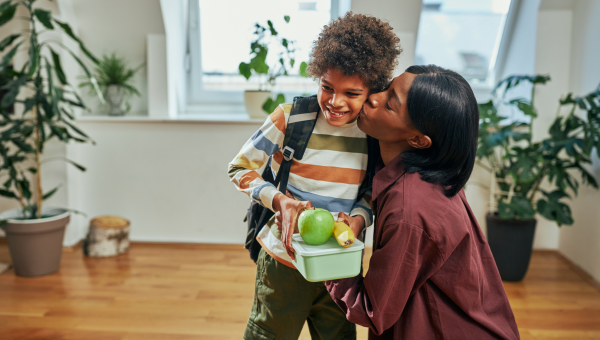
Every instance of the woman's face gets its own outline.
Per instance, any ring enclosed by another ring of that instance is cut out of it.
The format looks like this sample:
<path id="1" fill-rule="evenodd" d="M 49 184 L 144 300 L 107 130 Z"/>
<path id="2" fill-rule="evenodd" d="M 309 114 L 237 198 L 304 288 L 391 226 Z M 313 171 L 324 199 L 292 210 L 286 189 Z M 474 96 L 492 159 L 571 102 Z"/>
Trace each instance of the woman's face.
<path id="1" fill-rule="evenodd" d="M 383 142 L 390 143 L 395 143 L 404 141 L 408 139 L 417 132 L 411 121 L 407 108 L 407 96 L 412 83 L 416 76 L 415 74 L 405 72 L 394 79 L 389 87 L 386 91 L 370 95 L 368 99 L 365 103 L 358 119 L 358 127 L 367 134 Z"/>
<path id="2" fill-rule="evenodd" d="M 368 89 L 358 75 L 345 75 L 340 71 L 334 68 L 329 68 L 319 79 L 318 101 L 326 120 L 329 125 L 339 127 L 356 120 L 361 109 L 368 95 Z"/>

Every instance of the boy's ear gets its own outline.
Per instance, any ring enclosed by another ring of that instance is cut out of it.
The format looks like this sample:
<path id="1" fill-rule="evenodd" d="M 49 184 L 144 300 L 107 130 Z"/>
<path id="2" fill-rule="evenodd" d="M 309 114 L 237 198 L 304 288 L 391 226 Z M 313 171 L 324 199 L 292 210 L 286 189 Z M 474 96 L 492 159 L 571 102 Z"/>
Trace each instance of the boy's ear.
<path id="1" fill-rule="evenodd" d="M 432 143 L 431 139 L 428 136 L 421 133 L 418 133 L 407 140 L 408 144 L 412 147 L 418 149 L 426 149 L 430 147 L 431 147 Z"/>

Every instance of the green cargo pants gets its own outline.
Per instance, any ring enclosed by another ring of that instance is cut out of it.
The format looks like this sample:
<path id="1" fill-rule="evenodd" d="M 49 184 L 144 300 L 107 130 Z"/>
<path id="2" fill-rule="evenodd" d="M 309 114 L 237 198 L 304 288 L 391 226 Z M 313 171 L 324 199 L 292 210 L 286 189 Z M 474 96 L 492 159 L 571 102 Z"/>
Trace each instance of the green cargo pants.
<path id="1" fill-rule="evenodd" d="M 306 281 L 299 272 L 280 263 L 261 249 L 257 263 L 257 273 L 255 287 L 254 302 L 244 335 L 245 340 L 297 340 L 306 320 L 313 340 L 356 340 L 356 325 L 348 321 L 343 313 L 331 298 L 323 283 Z"/>

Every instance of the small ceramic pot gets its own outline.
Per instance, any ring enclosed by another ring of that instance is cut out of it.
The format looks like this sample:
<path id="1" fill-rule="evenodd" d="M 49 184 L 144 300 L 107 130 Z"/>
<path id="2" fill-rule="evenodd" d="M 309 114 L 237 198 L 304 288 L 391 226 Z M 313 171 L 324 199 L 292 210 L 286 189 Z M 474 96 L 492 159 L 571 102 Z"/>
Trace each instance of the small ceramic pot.
<path id="1" fill-rule="evenodd" d="M 118 85 L 109 85 L 106 89 L 104 95 L 106 101 L 109 106 L 109 116 L 121 116 L 125 114 L 125 110 L 123 109 L 123 105 L 125 97 L 125 91 L 123 87 Z"/>
<path id="2" fill-rule="evenodd" d="M 246 90 L 244 94 L 244 98 L 245 108 L 248 115 L 252 118 L 266 118 L 270 113 L 265 112 L 262 107 L 268 98 L 272 97 L 272 91 L 250 91 Z"/>

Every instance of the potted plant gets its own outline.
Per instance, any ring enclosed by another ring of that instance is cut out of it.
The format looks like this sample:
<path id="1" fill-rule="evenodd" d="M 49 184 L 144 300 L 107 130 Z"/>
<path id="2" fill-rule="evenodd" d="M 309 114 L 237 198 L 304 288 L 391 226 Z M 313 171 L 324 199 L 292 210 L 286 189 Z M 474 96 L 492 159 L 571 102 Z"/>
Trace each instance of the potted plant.
<path id="1" fill-rule="evenodd" d="M 22 276 L 39 276 L 57 271 L 60 263 L 64 230 L 70 219 L 69 209 L 42 206 L 45 199 L 49 199 L 59 187 L 46 191 L 42 189 L 41 164 L 55 159 L 50 158 L 42 159 L 46 143 L 55 138 L 62 142 L 87 142 L 91 139 L 73 124 L 73 108 L 85 108 L 84 104 L 68 82 L 62 67 L 60 56 L 55 49 L 60 48 L 67 51 L 81 67 L 91 81 L 95 81 L 83 62 L 69 49 L 59 42 L 52 40 L 44 41 L 40 39 L 39 24 L 47 30 L 60 29 L 76 42 L 85 56 L 93 62 L 98 61 L 74 34 L 69 25 L 54 19 L 49 11 L 33 7 L 34 0 L 11 0 L 0 4 L 0 26 L 13 19 L 18 6 L 23 6 L 28 13 L 29 30 L 8 35 L 0 41 L 0 52 L 8 48 L 0 62 L 0 71 L 10 79 L 1 89 L 7 90 L 0 103 L 0 132 L 0 195 L 17 201 L 21 207 L 0 213 L 0 224 L 5 231 L 16 274 Z M 16 71 L 8 67 L 17 52 L 26 46 L 27 58 L 22 68 Z M 16 104 L 22 109 L 20 113 L 11 115 L 6 109 Z M 66 160 L 81 170 L 86 169 L 72 161 Z"/>
<path id="2" fill-rule="evenodd" d="M 295 50 L 293 46 L 295 41 L 280 37 L 278 32 L 274 27 L 272 21 L 268 19 L 267 24 L 268 28 L 256 23 L 254 32 L 255 38 L 251 43 L 250 55 L 251 59 L 249 63 L 243 62 L 239 63 L 239 71 L 248 81 L 253 74 L 259 79 L 259 90 L 245 90 L 244 98 L 246 111 L 252 118 L 263 118 L 265 113 L 269 114 L 273 112 L 278 105 L 285 102 L 285 94 L 279 93 L 274 99 L 270 90 L 276 83 L 277 77 L 289 75 L 289 71 L 294 68 L 296 62 L 294 56 Z M 271 44 L 280 45 L 283 49 L 278 55 L 278 63 L 270 66 L 267 63 L 267 58 Z M 299 69 L 300 75 L 304 77 L 308 76 L 306 72 L 307 65 L 306 62 L 301 62 Z M 289 23 L 290 17 L 284 16 L 285 23 Z"/>
<path id="3" fill-rule="evenodd" d="M 491 174 L 490 189 L 490 211 L 487 215 L 488 241 L 502 279 L 508 281 L 521 281 L 526 272 L 529 264 L 535 230 L 537 214 L 560 225 L 573 225 L 571 210 L 566 200 L 577 194 L 580 182 L 598 189 L 595 177 L 587 171 L 585 166 L 591 163 L 591 154 L 594 148 L 600 157 L 600 109 L 594 101 L 600 99 L 600 88 L 584 97 L 575 97 L 570 93 L 559 101 L 559 110 L 546 138 L 538 141 L 532 139 L 533 124 L 538 116 L 534 103 L 535 87 L 550 80 L 550 76 L 513 76 L 500 81 L 494 91 L 501 90 L 502 94 L 495 100 L 479 105 L 480 119 L 479 142 L 477 152 L 477 164 Z M 532 86 L 530 98 L 506 99 L 507 91 L 527 83 Z M 499 112 L 499 105 L 505 105 L 509 112 L 519 112 L 530 119 L 523 121 Z M 585 119 L 580 118 L 581 112 L 586 115 Z"/>
<path id="4" fill-rule="evenodd" d="M 113 54 L 109 55 L 104 55 L 99 61 L 95 68 L 94 73 L 97 84 L 102 91 L 106 102 L 109 106 L 109 115 L 114 116 L 122 116 L 131 109 L 128 99 L 134 96 L 140 96 L 139 92 L 131 83 L 133 76 L 143 67 L 143 63 L 134 69 L 128 68 L 126 59 Z M 87 87 L 90 91 L 95 92 L 95 84 L 88 80 L 80 84 L 80 87 Z"/>

